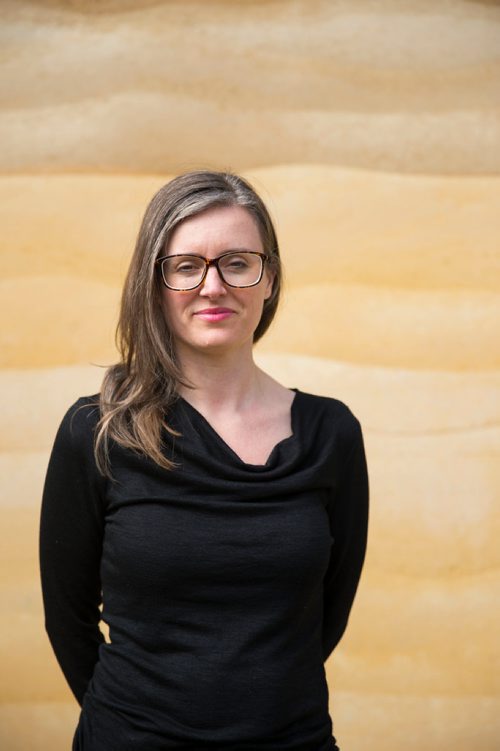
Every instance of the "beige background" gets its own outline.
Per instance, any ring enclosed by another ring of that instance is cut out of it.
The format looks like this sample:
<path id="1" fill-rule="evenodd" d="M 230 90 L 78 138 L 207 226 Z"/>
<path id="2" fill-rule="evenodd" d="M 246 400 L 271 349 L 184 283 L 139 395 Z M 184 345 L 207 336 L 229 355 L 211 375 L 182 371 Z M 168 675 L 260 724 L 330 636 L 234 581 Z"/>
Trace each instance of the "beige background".
<path id="1" fill-rule="evenodd" d="M 499 510 L 493 506 L 499 489 L 500 361 L 498 326 L 500 307 L 500 3 L 475 0 L 279 0 L 140 2 L 129 0 L 2 0 L 0 116 L 1 307 L 0 374 L 3 420 L 0 451 L 2 486 L 0 747 L 5 751 L 67 751 L 79 711 L 53 658 L 43 627 L 37 556 L 38 520 L 41 486 L 54 432 L 67 406 L 79 395 L 97 391 L 104 366 L 114 361 L 113 337 L 120 287 L 143 209 L 154 191 L 174 173 L 197 166 L 231 167 L 249 177 L 267 201 L 276 220 L 287 271 L 287 292 L 280 317 L 258 349 L 258 360 L 286 384 L 343 399 L 357 415 L 364 428 L 372 491 L 370 542 L 364 575 L 347 634 L 327 665 L 336 733 L 345 751 L 492 751 L 500 746 L 499 657 Z"/>

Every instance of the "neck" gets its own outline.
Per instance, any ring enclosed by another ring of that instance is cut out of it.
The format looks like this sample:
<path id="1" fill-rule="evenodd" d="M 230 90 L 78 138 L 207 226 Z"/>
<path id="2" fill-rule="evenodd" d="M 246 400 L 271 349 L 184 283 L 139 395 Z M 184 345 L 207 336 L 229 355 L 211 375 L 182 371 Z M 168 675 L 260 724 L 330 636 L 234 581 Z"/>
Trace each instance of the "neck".
<path id="1" fill-rule="evenodd" d="M 243 409 L 253 403 L 258 396 L 267 377 L 254 362 L 251 347 L 242 351 L 226 352 L 222 355 L 215 354 L 208 356 L 203 353 L 177 351 L 178 359 L 187 383 L 191 384 L 192 388 L 181 386 L 179 390 L 180 395 L 195 407 L 204 406 L 209 409 L 225 409 L 236 410 Z"/>

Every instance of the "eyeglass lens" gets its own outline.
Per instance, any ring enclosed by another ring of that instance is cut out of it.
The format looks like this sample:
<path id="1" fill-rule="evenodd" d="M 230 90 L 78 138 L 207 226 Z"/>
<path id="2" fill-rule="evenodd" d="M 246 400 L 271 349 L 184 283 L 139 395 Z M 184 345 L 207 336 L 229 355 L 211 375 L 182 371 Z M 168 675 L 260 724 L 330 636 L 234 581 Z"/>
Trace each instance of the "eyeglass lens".
<path id="1" fill-rule="evenodd" d="M 250 252 L 236 252 L 221 256 L 218 260 L 218 268 L 223 279 L 228 285 L 238 287 L 252 286 L 260 281 L 263 260 L 259 254 Z M 188 255 L 176 255 L 163 259 L 162 264 L 162 272 L 164 281 L 169 288 L 181 290 L 192 289 L 200 284 L 205 273 L 206 264 L 204 259 Z"/>

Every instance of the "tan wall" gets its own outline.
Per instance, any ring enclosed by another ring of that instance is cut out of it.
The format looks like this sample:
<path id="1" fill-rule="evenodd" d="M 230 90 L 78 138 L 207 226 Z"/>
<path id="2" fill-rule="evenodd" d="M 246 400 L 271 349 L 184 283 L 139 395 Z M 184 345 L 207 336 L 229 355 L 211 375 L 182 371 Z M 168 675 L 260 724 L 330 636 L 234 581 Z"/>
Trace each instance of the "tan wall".
<path id="1" fill-rule="evenodd" d="M 492 751 L 500 745 L 499 627 L 500 514 L 494 503 L 499 487 L 500 354 L 498 331 L 500 292 L 500 6 L 495 2 L 362 1 L 134 2 L 130 0 L 4 1 L 2 96 L 0 103 L 0 277 L 0 381 L 4 415 L 0 449 L 2 524 L 0 746 L 5 751 L 67 750 L 78 712 L 44 634 L 37 562 L 37 532 L 41 485 L 56 426 L 71 400 L 98 389 L 103 366 L 114 360 L 113 333 L 121 283 L 145 203 L 168 176 L 194 166 L 230 167 L 246 174 L 266 198 L 276 219 L 287 271 L 287 293 L 279 318 L 258 349 L 258 360 L 288 385 L 342 398 L 364 425 L 372 493 L 370 542 L 366 567 L 348 632 L 328 665 L 336 733 L 348 751 Z"/>

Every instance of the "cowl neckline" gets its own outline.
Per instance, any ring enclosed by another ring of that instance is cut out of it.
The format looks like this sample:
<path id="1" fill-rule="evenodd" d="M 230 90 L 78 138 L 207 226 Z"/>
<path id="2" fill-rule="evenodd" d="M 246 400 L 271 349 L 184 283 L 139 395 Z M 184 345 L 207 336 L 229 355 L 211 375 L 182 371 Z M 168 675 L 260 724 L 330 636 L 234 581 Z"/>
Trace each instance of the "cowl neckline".
<path id="1" fill-rule="evenodd" d="M 288 449 L 297 442 L 299 435 L 299 408 L 298 404 L 301 393 L 298 388 L 290 388 L 295 394 L 290 406 L 291 435 L 279 440 L 272 448 L 264 463 L 250 463 L 243 460 L 237 453 L 224 439 L 201 412 L 179 394 L 178 402 L 190 417 L 195 428 L 201 429 L 206 437 L 220 452 L 221 459 L 225 456 L 229 460 L 241 468 L 256 472 L 272 468 L 283 449 Z"/>

